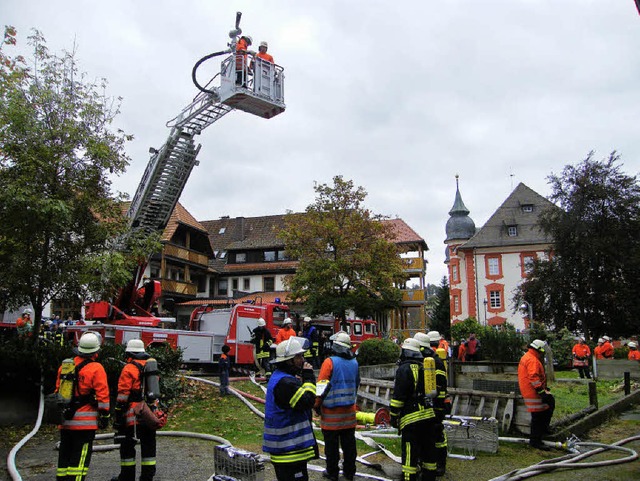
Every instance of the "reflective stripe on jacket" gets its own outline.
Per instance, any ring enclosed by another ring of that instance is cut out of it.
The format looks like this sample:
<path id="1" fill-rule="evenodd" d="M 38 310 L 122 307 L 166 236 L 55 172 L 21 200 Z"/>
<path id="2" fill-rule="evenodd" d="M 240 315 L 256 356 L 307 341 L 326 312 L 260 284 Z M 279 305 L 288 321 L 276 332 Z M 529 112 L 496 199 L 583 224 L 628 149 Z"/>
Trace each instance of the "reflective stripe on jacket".
<path id="1" fill-rule="evenodd" d="M 543 403 L 538 391 L 546 389 L 546 376 L 543 365 L 538 356 L 538 352 L 534 348 L 529 348 L 520 361 L 518 369 L 518 378 L 520 390 L 528 412 L 538 412 L 548 410 L 549 406 Z"/>
<path id="2" fill-rule="evenodd" d="M 109 411 L 110 407 L 109 392 L 107 376 L 103 366 L 97 362 L 89 362 L 79 371 L 78 376 L 76 390 L 76 396 L 95 396 L 95 401 L 81 405 L 76 411 L 74 417 L 70 420 L 65 420 L 59 429 L 78 430 L 98 430 L 97 426 L 98 410 Z M 76 356 L 73 363 L 77 366 L 86 360 L 84 357 Z M 56 385 L 56 391 L 60 385 L 60 369 L 59 367 Z"/>
<path id="3" fill-rule="evenodd" d="M 271 454 L 271 461 L 275 463 L 290 463 L 308 460 L 315 457 L 315 439 L 312 428 L 310 411 L 304 410 L 295 410 L 294 406 L 306 392 L 312 392 L 315 396 L 315 385 L 311 383 L 302 383 L 293 376 L 277 369 L 271 377 L 268 383 L 265 407 L 265 419 L 263 439 L 263 451 Z M 301 385 L 289 402 L 291 409 L 281 408 L 276 402 L 274 392 L 277 388 L 279 382 L 285 378 L 294 379 Z"/>
<path id="4" fill-rule="evenodd" d="M 357 391 L 360 381 L 357 362 L 355 358 L 347 359 L 337 356 L 332 356 L 324 361 L 321 367 L 317 383 L 324 381 L 330 381 L 331 385 L 328 395 L 320 405 L 321 398 L 317 399 L 316 406 L 321 405 L 321 430 L 334 430 L 351 429 L 356 427 L 356 405 Z"/>

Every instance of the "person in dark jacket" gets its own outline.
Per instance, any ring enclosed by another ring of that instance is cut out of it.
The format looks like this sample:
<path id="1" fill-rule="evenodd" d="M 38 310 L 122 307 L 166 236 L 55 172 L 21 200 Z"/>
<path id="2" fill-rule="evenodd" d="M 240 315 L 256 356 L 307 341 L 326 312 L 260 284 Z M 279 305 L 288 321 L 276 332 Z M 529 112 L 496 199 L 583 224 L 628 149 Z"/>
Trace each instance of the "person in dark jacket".
<path id="1" fill-rule="evenodd" d="M 273 337 L 266 326 L 266 321 L 261 317 L 257 322 L 257 327 L 253 329 L 251 341 L 255 348 L 255 361 L 256 365 L 260 370 L 262 375 L 264 375 L 271 370 L 270 366 L 271 346 L 274 341 Z"/>
<path id="2" fill-rule="evenodd" d="M 345 332 L 340 331 L 333 336 L 332 350 L 333 354 L 324 361 L 320 370 L 317 386 L 317 397 L 315 407 L 321 418 L 320 423 L 325 443 L 326 467 L 324 477 L 334 481 L 338 481 L 339 472 L 340 446 L 343 452 L 343 473 L 346 480 L 352 481 L 355 475 L 357 454 L 355 433 L 356 425 L 356 403 L 357 393 L 360 382 L 358 363 L 351 349 L 351 337 Z"/>
<path id="3" fill-rule="evenodd" d="M 221 348 L 222 353 L 219 360 L 220 389 L 220 394 L 224 396 L 230 394 L 229 388 L 230 366 L 230 361 L 228 357 L 228 353 L 230 352 L 230 347 L 226 344 Z"/>
<path id="4" fill-rule="evenodd" d="M 316 400 L 315 376 L 311 364 L 305 361 L 304 354 L 303 340 L 294 336 L 276 345 L 275 370 L 268 381 L 265 406 L 265 416 L 263 440 L 263 451 L 270 454 L 272 464 L 278 481 L 308 481 L 307 461 L 318 457 L 318 448 L 312 428 L 312 409 Z"/>
<path id="5" fill-rule="evenodd" d="M 422 470 L 420 480 L 425 481 L 435 481 L 436 477 L 437 461 L 434 442 L 425 442 L 425 440 L 435 440 L 435 412 L 425 393 L 425 385 L 423 363 L 423 357 L 419 341 L 413 338 L 407 338 L 402 344 L 401 356 L 394 383 L 394 393 L 390 403 L 391 425 L 398 428 L 401 438 L 403 481 L 417 481 L 419 466 Z"/>

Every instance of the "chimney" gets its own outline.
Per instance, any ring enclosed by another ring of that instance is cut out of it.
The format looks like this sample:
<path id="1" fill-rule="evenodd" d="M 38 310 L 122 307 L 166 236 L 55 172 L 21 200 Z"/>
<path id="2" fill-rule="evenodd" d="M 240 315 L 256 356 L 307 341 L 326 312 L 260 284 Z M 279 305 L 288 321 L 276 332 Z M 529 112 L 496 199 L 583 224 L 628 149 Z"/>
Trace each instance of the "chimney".
<path id="1" fill-rule="evenodd" d="M 243 217 L 237 217 L 236 220 L 235 241 L 241 241 L 245 239 L 245 218 Z"/>

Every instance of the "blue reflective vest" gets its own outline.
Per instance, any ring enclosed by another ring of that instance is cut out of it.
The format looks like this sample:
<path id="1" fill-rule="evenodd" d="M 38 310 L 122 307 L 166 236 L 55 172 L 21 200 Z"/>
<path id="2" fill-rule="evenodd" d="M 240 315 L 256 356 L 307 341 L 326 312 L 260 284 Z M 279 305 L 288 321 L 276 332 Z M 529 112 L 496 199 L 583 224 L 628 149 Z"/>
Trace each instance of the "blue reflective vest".
<path id="1" fill-rule="evenodd" d="M 280 370 L 276 370 L 272 375 L 268 384 L 265 407 L 265 419 L 263 441 L 263 451 L 271 454 L 272 462 L 293 462 L 302 461 L 313 458 L 315 454 L 314 447 L 316 443 L 312 428 L 309 412 L 290 409 L 282 409 L 275 402 L 274 390 L 280 380 L 287 377 L 295 377 Z"/>
<path id="2" fill-rule="evenodd" d="M 323 406 L 329 408 L 355 405 L 357 394 L 358 364 L 356 358 L 348 359 L 337 356 L 332 356 L 331 359 L 333 366 L 331 377 L 331 387 L 327 396 L 323 402 Z"/>

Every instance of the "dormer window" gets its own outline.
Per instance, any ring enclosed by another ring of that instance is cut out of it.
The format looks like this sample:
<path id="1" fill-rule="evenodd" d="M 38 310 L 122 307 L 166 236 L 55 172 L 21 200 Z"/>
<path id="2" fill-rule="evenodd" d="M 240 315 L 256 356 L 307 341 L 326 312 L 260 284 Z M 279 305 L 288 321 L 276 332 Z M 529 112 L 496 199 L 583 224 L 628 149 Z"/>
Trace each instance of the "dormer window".
<path id="1" fill-rule="evenodd" d="M 523 204 L 521 208 L 523 213 L 529 213 L 533 212 L 533 205 L 531 204 Z"/>
<path id="2" fill-rule="evenodd" d="M 236 253 L 236 263 L 245 263 L 247 258 L 246 253 Z"/>
<path id="3" fill-rule="evenodd" d="M 518 234 L 517 230 L 517 226 L 508 226 L 508 236 L 512 237 L 516 237 Z"/>
<path id="4" fill-rule="evenodd" d="M 226 229 L 225 227 L 221 227 L 219 230 L 219 233 L 220 235 L 225 233 Z"/>

